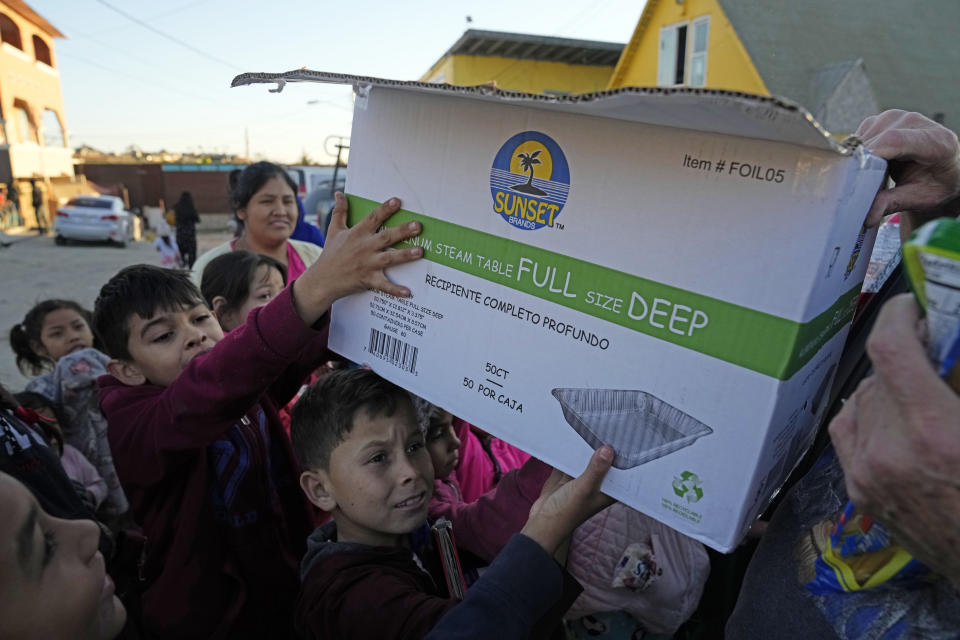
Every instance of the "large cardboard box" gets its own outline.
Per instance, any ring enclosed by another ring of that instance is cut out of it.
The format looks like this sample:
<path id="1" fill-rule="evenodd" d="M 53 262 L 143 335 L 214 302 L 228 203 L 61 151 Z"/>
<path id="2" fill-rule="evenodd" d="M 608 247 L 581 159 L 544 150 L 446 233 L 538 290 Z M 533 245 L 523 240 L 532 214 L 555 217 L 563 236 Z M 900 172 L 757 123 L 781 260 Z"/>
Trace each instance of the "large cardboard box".
<path id="1" fill-rule="evenodd" d="M 838 144 L 799 106 L 772 98 L 699 90 L 630 89 L 561 98 L 298 71 L 279 76 L 243 75 L 236 82 L 311 80 L 354 83 L 357 89 L 347 185 L 353 222 L 392 195 L 402 199 L 404 211 L 392 221 L 422 220 L 424 260 L 392 270 L 390 277 L 412 288 L 413 299 L 401 300 L 374 291 L 339 301 L 334 308 L 330 342 L 333 349 L 568 473 L 580 473 L 594 448 L 605 441 L 617 447 L 619 457 L 603 488 L 608 494 L 721 551 L 734 547 L 786 477 L 815 434 L 854 309 L 874 237 L 860 226 L 885 173 L 885 163 L 857 147 Z"/>

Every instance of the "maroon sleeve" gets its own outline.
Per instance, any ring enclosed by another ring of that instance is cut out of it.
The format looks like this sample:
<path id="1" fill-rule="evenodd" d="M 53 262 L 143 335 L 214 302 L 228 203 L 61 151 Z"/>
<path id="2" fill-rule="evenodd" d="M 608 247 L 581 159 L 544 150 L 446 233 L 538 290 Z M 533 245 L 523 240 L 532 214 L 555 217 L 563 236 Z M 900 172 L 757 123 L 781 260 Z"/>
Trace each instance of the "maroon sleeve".
<path id="1" fill-rule="evenodd" d="M 284 407 L 296 394 L 302 385 L 308 382 L 311 374 L 324 363 L 339 356 L 328 349 L 329 326 L 330 316 L 328 311 L 313 325 L 316 335 L 303 349 L 295 362 L 291 364 L 270 388 L 269 393 L 271 398 L 278 407 Z"/>
<path id="2" fill-rule="evenodd" d="M 318 332 L 305 325 L 296 312 L 289 287 L 267 305 L 251 312 L 247 323 L 226 335 L 209 353 L 194 359 L 169 387 L 163 389 L 149 384 L 133 387 L 118 385 L 109 377 L 101 378 L 101 406 L 109 424 L 109 438 L 117 469 L 126 482 L 148 486 L 163 477 L 172 455 L 204 447 L 213 441 L 243 416 L 302 353 L 305 347 L 318 336 Z"/>
<path id="3" fill-rule="evenodd" d="M 486 562 L 492 562 L 494 558 L 506 545 L 510 538 L 521 530 L 526 523 L 530 508 L 539 496 L 545 482 L 553 469 L 535 458 L 531 458 L 519 469 L 513 470 L 506 474 L 497 486 L 471 504 L 444 497 L 442 492 L 430 506 L 430 518 L 445 517 L 452 522 L 457 546 L 474 554 Z"/>

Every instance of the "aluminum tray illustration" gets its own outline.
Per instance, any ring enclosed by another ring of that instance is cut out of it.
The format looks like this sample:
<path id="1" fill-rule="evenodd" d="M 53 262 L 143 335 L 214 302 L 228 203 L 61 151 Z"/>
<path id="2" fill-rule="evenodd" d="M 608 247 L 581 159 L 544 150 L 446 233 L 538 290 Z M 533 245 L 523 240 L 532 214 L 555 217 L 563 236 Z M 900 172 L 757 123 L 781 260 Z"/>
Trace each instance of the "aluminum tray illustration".
<path id="1" fill-rule="evenodd" d="M 693 444 L 698 438 L 713 433 L 711 428 L 669 404 L 650 394 L 639 390 L 587 389 L 552 389 L 552 394 L 560 403 L 566 422 L 595 450 L 606 443 L 617 451 L 613 466 L 620 469 L 629 469 L 656 459 Z"/>

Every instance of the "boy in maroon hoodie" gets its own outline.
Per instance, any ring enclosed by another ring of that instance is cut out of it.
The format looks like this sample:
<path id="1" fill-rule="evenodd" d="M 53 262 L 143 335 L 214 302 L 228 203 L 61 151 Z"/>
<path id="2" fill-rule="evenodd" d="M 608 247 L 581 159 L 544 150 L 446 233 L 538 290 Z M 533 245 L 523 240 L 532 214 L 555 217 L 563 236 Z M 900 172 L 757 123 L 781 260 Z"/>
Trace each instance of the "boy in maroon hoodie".
<path id="1" fill-rule="evenodd" d="M 390 245 L 419 233 L 418 222 L 376 231 L 400 206 L 393 198 L 351 229 L 346 229 L 346 200 L 338 193 L 327 245 L 318 261 L 268 304 L 251 312 L 246 324 L 225 336 L 187 274 L 144 265 L 125 268 L 104 286 L 96 303 L 94 324 L 110 355 L 109 376 L 101 377 L 101 406 L 109 424 L 109 438 L 117 470 L 136 517 L 150 539 L 146 568 L 147 585 L 142 601 L 144 624 L 152 636 L 167 638 L 292 638 L 292 619 L 298 584 L 297 567 L 313 522 L 297 485 L 299 471 L 277 414 L 313 369 L 331 357 L 326 349 L 327 311 L 336 298 L 373 287 L 398 296 L 409 296 L 409 290 L 388 282 L 383 269 L 422 256 L 420 249 L 393 250 Z"/>

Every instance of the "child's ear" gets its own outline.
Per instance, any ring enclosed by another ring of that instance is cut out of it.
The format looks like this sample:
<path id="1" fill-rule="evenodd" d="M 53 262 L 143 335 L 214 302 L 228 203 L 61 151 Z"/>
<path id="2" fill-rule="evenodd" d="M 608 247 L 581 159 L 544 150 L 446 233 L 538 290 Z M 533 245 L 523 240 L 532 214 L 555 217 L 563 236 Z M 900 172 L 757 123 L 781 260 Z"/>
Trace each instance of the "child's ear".
<path id="1" fill-rule="evenodd" d="M 337 506 L 336 499 L 330 491 L 330 484 L 327 474 L 319 470 L 309 470 L 301 473 L 300 480 L 300 485 L 303 491 L 311 503 L 323 510 L 329 512 L 334 510 Z"/>
<path id="2" fill-rule="evenodd" d="M 211 300 L 212 306 L 211 311 L 226 332 L 226 327 L 232 328 L 243 322 L 235 323 L 237 312 L 236 310 L 226 310 L 227 304 L 227 299 L 222 296 L 216 296 Z"/>
<path id="3" fill-rule="evenodd" d="M 128 386 L 138 386 L 146 383 L 146 377 L 137 365 L 131 362 L 122 360 L 112 359 L 107 363 L 107 371 L 122 383 Z"/>

